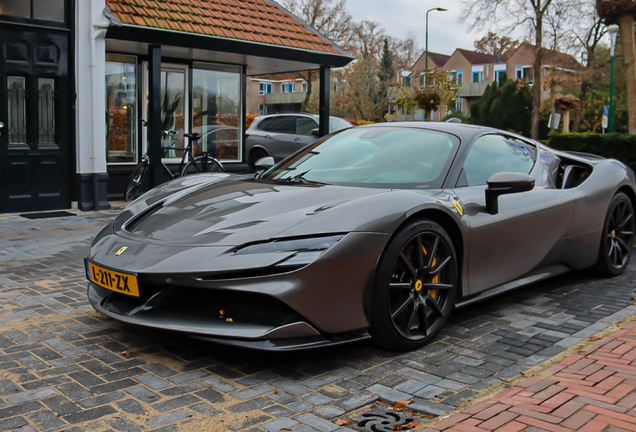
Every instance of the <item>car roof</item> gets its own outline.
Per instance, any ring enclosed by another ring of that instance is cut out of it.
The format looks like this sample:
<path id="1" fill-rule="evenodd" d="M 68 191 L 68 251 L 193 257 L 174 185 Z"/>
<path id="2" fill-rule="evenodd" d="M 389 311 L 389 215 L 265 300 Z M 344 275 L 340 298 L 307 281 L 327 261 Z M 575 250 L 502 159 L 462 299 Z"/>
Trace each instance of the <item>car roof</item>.
<path id="1" fill-rule="evenodd" d="M 317 114 L 308 113 L 300 112 L 292 112 L 288 113 L 280 113 L 263 115 L 259 115 L 255 120 L 260 120 L 268 118 L 286 116 L 299 116 L 310 117 L 315 119 L 319 119 L 319 115 Z M 330 118 L 336 118 L 341 119 L 346 121 L 346 120 L 340 117 L 334 116 L 330 116 Z"/>
<path id="2" fill-rule="evenodd" d="M 498 133 L 519 139 L 524 141 L 533 143 L 535 145 L 543 147 L 541 144 L 529 138 L 510 132 L 490 127 L 469 124 L 445 122 L 415 121 L 407 122 L 387 122 L 370 124 L 357 126 L 356 128 L 395 127 L 404 127 L 424 129 L 449 133 L 457 136 L 463 141 L 468 141 L 473 137 L 487 133 Z"/>

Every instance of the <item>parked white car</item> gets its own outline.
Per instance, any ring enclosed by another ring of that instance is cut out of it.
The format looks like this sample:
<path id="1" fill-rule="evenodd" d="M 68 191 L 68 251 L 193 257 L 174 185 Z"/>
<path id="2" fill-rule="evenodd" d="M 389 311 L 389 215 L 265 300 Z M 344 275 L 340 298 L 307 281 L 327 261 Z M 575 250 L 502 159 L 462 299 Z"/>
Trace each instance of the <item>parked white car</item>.
<path id="1" fill-rule="evenodd" d="M 267 156 L 272 156 L 276 163 L 300 149 L 318 140 L 319 116 L 315 114 L 297 113 L 285 113 L 268 115 L 257 117 L 246 132 L 246 142 L 247 160 L 251 171 L 255 171 L 254 164 L 260 159 Z M 342 118 L 331 116 L 329 131 L 331 133 L 354 126 Z"/>

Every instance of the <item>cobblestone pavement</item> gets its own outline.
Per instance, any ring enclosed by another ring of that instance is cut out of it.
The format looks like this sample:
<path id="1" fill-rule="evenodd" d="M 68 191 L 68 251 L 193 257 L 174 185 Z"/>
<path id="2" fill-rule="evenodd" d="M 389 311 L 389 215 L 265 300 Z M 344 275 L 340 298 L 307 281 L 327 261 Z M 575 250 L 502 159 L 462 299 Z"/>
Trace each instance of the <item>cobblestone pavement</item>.
<path id="1" fill-rule="evenodd" d="M 23 431 L 142 431 L 207 431 L 346 430 L 335 425 L 331 420 L 376 402 L 412 399 L 411 408 L 425 414 L 442 415 L 477 393 L 538 364 L 636 311 L 631 301 L 636 284 L 636 269 L 633 264 L 622 277 L 599 281 L 586 273 L 571 274 L 456 312 L 434 343 L 414 352 L 398 354 L 381 350 L 368 343 L 304 353 L 265 354 L 204 343 L 166 332 L 146 330 L 122 324 L 97 313 L 88 305 L 82 260 L 93 236 L 117 214 L 112 211 L 52 219 L 27 220 L 17 215 L 0 216 L 0 430 L 17 429 Z"/>
<path id="2" fill-rule="evenodd" d="M 615 432 L 636 430 L 636 351 L 636 323 L 632 322 L 622 328 L 584 348 L 579 354 L 573 355 L 535 376 L 523 381 L 517 386 L 504 391 L 492 398 L 479 403 L 460 413 L 438 423 L 422 432 L 451 431 L 493 431 L 508 432 L 544 430 L 558 432 L 600 432 L 605 430 Z"/>

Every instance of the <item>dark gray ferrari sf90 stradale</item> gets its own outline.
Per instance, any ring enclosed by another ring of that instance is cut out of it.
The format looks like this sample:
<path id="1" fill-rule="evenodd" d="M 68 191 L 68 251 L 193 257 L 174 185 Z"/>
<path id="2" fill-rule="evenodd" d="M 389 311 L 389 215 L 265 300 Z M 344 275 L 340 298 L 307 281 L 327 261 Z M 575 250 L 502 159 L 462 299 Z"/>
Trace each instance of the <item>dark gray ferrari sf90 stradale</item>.
<path id="1" fill-rule="evenodd" d="M 386 347 L 401 350 L 416 349 L 432 339 L 447 320 L 453 308 L 568 271 L 594 266 L 605 276 L 619 275 L 627 267 L 634 235 L 634 208 L 636 201 L 633 171 L 620 162 L 587 154 L 559 152 L 522 137 L 494 129 L 450 123 L 387 123 L 352 128 L 324 138 L 253 178 L 222 173 L 187 176 L 162 185 L 136 200 L 96 237 L 86 261 L 89 300 L 99 312 L 128 323 L 182 332 L 214 342 L 270 350 L 288 350 L 325 346 L 369 338 Z"/>

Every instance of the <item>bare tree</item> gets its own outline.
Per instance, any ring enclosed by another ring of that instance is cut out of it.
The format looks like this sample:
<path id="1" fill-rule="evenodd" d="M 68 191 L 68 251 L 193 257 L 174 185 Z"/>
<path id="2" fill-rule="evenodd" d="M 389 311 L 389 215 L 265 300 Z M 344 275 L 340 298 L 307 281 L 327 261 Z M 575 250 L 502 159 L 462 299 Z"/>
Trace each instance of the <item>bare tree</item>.
<path id="1" fill-rule="evenodd" d="M 423 51 L 418 47 L 414 35 L 410 34 L 407 34 L 407 38 L 403 39 L 396 38 L 389 36 L 387 38 L 389 42 L 389 48 L 394 57 L 394 67 L 397 69 L 411 69 Z"/>
<path id="2" fill-rule="evenodd" d="M 285 0 L 283 4 L 288 10 L 314 28 L 319 32 L 337 44 L 342 46 L 346 46 L 350 43 L 352 35 L 352 18 L 346 8 L 346 0 Z"/>
<path id="3" fill-rule="evenodd" d="M 360 22 L 353 25 L 353 34 L 352 43 L 357 50 L 359 55 L 365 57 L 372 57 L 379 60 L 383 48 L 384 40 L 386 36 L 385 32 L 377 22 L 366 20 Z"/>
<path id="4" fill-rule="evenodd" d="M 494 26 L 500 23 L 504 24 L 504 30 L 511 31 L 521 28 L 528 30 L 533 35 L 536 49 L 533 66 L 534 72 L 533 101 L 531 136 L 537 140 L 539 136 L 539 127 L 542 85 L 543 46 L 544 36 L 544 26 L 546 15 L 554 11 L 554 6 L 558 3 L 565 0 L 464 0 L 464 18 L 472 21 L 471 28 L 489 26 Z"/>
<path id="5" fill-rule="evenodd" d="M 288 10 L 311 26 L 338 45 L 346 46 L 350 44 L 353 36 L 353 24 L 351 15 L 347 12 L 346 5 L 346 0 L 286 0 L 282 3 Z M 299 72 L 297 76 L 305 80 L 307 89 L 304 101 L 301 106 L 301 111 L 307 111 L 312 94 L 312 86 L 313 80 L 316 75 L 315 71 L 310 70 L 303 72 Z"/>

